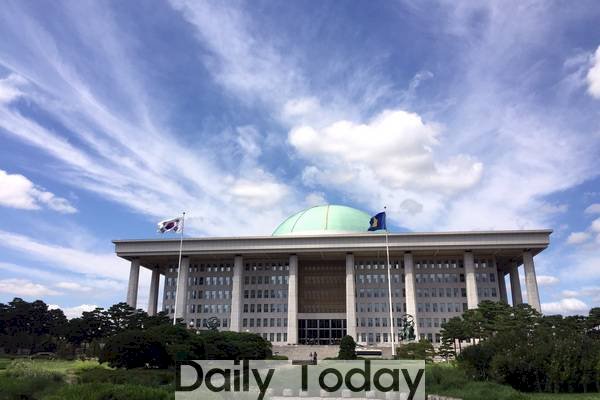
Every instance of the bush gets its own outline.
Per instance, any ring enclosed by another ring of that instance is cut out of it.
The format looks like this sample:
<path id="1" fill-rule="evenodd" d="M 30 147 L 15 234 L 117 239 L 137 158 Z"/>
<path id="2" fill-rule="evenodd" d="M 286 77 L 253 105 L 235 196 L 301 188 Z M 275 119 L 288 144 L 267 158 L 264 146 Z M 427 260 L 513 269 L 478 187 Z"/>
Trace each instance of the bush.
<path id="1" fill-rule="evenodd" d="M 96 367 L 79 371 L 77 375 L 77 382 L 82 384 L 99 383 L 124 384 L 141 385 L 151 387 L 165 386 L 174 384 L 175 376 L 174 371 L 166 370 L 139 369 L 127 370 L 112 370 L 100 367 Z"/>
<path id="2" fill-rule="evenodd" d="M 457 356 L 458 365 L 466 371 L 467 375 L 475 379 L 480 380 L 487 379 L 489 375 L 490 366 L 495 353 L 494 347 L 488 342 L 481 342 L 481 343 L 467 347 Z"/>
<path id="3" fill-rule="evenodd" d="M 54 390 L 64 383 L 55 380 L 53 376 L 10 377 L 4 374 L 0 374 L 0 400 L 33 399 L 41 398 L 40 394 L 49 392 Z"/>
<path id="4" fill-rule="evenodd" d="M 9 378 L 26 379 L 39 379 L 52 382 L 60 382 L 64 380 L 64 375 L 56 371 L 50 371 L 44 368 L 39 364 L 30 360 L 15 360 L 8 365 L 5 371 L 4 375 Z"/>
<path id="5" fill-rule="evenodd" d="M 93 384 L 83 384 L 67 385 L 60 388 L 55 394 L 46 397 L 47 400 L 170 400 L 174 399 L 174 392 L 158 388 L 151 388 L 138 385 L 115 385 L 107 383 L 95 383 Z"/>
<path id="6" fill-rule="evenodd" d="M 132 369 L 131 368 L 149 367 L 164 368 L 168 367 L 172 362 L 162 341 L 150 332 L 138 330 L 130 330 L 121 332 L 108 339 L 100 355 L 99 361 L 102 363 L 107 362 L 111 367 Z"/>
<path id="7" fill-rule="evenodd" d="M 402 345 L 397 348 L 397 359 L 418 360 L 424 360 L 427 362 L 432 362 L 435 354 L 435 351 L 432 343 L 426 340 L 420 340 L 419 342 L 413 343 L 409 343 Z"/>
<path id="8" fill-rule="evenodd" d="M 510 387 L 491 382 L 474 382 L 470 381 L 463 370 L 452 366 L 432 365 L 426 367 L 426 389 L 427 393 L 456 397 L 465 400 L 479 400 L 483 399 L 506 400 L 524 400 L 525 396 Z"/>
<path id="9" fill-rule="evenodd" d="M 341 340 L 340 344 L 340 348 L 337 359 L 341 360 L 356 360 L 356 343 L 351 336 L 345 335 Z"/>
<path id="10" fill-rule="evenodd" d="M 203 341 L 207 359 L 216 360 L 239 360 L 243 359 L 256 360 L 264 360 L 272 357 L 272 344 L 260 336 L 252 333 L 223 332 L 213 331 L 204 331 L 199 335 Z"/>

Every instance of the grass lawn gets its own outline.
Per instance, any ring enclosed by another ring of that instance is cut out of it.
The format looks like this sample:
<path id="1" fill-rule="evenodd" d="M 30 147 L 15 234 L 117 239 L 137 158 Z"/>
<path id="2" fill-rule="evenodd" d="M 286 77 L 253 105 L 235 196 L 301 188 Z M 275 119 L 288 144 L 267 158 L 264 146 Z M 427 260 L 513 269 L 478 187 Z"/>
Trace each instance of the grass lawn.
<path id="1" fill-rule="evenodd" d="M 527 397 L 528 400 L 600 400 L 600 393 L 593 393 L 591 394 L 528 394 Z"/>
<path id="2" fill-rule="evenodd" d="M 16 360 L 0 359 L 0 400 L 25 399 L 52 400 L 103 400 L 107 399 L 120 400 L 174 400 L 173 371 L 147 370 L 113 370 L 94 361 L 36 360 L 21 358 Z"/>

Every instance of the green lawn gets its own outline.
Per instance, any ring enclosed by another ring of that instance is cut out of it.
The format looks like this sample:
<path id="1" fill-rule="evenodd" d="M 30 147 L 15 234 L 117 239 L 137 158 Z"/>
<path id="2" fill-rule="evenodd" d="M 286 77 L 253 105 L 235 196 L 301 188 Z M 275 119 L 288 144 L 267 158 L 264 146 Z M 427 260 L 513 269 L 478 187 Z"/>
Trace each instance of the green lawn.
<path id="1" fill-rule="evenodd" d="M 596 393 L 591 394 L 531 394 L 527 395 L 527 400 L 596 400 L 600 399 L 600 394 Z"/>
<path id="2" fill-rule="evenodd" d="M 149 370 L 113 370 L 94 361 L 32 360 L 24 358 L 14 360 L 0 359 L 0 400 L 27 399 L 50 400 L 103 400 L 107 399 L 120 400 L 174 400 L 173 371 Z"/>

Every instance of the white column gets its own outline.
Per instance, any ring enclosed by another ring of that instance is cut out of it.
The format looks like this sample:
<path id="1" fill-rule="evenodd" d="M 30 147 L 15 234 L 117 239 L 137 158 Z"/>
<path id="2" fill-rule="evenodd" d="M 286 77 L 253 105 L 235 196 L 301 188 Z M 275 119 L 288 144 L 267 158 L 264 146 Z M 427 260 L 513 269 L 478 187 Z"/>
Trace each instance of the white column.
<path id="1" fill-rule="evenodd" d="M 356 327 L 356 311 L 355 290 L 354 255 L 349 252 L 346 256 L 346 308 L 347 330 L 347 335 L 353 337 L 357 342 Z"/>
<path id="2" fill-rule="evenodd" d="M 127 300 L 127 304 L 135 309 L 137 306 L 137 298 L 139 278 L 140 263 L 139 259 L 135 258 L 135 259 L 131 260 L 129 281 L 128 283 Z"/>
<path id="3" fill-rule="evenodd" d="M 474 264 L 474 257 L 472 251 L 466 251 L 464 254 L 464 261 L 465 277 L 466 285 L 467 303 L 468 309 L 473 309 L 477 308 L 478 304 L 478 298 L 477 287 Z"/>
<path id="4" fill-rule="evenodd" d="M 187 312 L 188 286 L 189 264 L 189 257 L 182 257 L 180 267 L 178 273 L 176 301 L 175 308 L 175 319 L 181 318 L 185 320 Z"/>
<path id="5" fill-rule="evenodd" d="M 533 258 L 531 251 L 524 251 L 523 256 L 523 261 L 525 276 L 525 280 L 527 291 L 528 304 L 539 312 L 541 313 L 541 307 L 538 288 Z"/>
<path id="6" fill-rule="evenodd" d="M 499 294 L 500 300 L 508 304 L 507 291 L 505 277 L 505 272 L 498 269 L 497 271 L 499 288 Z"/>
<path id="7" fill-rule="evenodd" d="M 404 266 L 405 282 L 406 304 L 406 313 L 414 318 L 414 333 L 417 341 L 419 340 L 418 325 L 418 321 L 419 315 L 417 315 L 416 296 L 416 284 L 413 261 L 413 255 L 410 253 L 404 253 Z"/>
<path id="8" fill-rule="evenodd" d="M 159 286 L 160 276 L 160 271 L 158 267 L 157 267 L 152 270 L 149 295 L 148 310 L 147 308 L 148 315 L 152 316 L 156 315 L 157 311 L 158 301 Z"/>
<path id="9" fill-rule="evenodd" d="M 237 254 L 234 258 L 233 277 L 232 282 L 231 305 L 231 314 L 230 331 L 236 332 L 240 332 L 241 326 L 242 297 L 243 295 L 243 270 L 244 272 L 243 257 Z"/>
<path id="10" fill-rule="evenodd" d="M 518 265 L 511 265 L 510 274 L 511 292 L 512 296 L 512 300 L 513 306 L 517 305 L 522 304 L 522 297 L 521 288 L 518 269 Z"/>
<path id="11" fill-rule="evenodd" d="M 289 260 L 288 294 L 288 312 L 287 316 L 288 320 L 287 333 L 287 344 L 298 344 L 298 321 L 297 317 L 298 311 L 298 259 L 297 255 L 290 255 Z"/>

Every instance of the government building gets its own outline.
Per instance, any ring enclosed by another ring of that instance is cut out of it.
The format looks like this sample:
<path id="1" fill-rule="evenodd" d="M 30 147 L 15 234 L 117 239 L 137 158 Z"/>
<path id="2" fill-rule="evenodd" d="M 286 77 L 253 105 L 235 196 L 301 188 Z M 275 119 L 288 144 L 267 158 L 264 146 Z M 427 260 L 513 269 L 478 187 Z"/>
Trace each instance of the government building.
<path id="1" fill-rule="evenodd" d="M 180 239 L 115 240 L 116 254 L 131 262 L 127 303 L 136 308 L 140 266 L 152 270 L 148 309 L 149 315 L 157 312 L 160 276 L 164 275 L 162 310 L 185 320 L 188 326 L 203 329 L 207 320 L 218 321 L 219 329 L 260 334 L 275 345 L 298 344 L 325 345 L 337 343 L 342 336 L 351 335 L 359 344 L 383 348 L 391 346 L 390 313 L 385 233 L 368 231 L 370 215 L 357 209 L 338 205 L 312 207 L 292 215 L 280 224 L 270 236 L 183 238 L 181 270 L 177 273 Z M 508 231 L 435 232 L 431 233 L 389 233 L 392 310 L 395 334 L 399 335 L 398 322 L 405 313 L 414 317 L 416 336 L 439 344 L 441 324 L 486 300 L 508 302 L 507 281 L 510 286 L 512 304 L 523 303 L 518 269 L 523 266 L 528 304 L 540 312 L 540 301 L 533 258 L 548 246 L 551 230 L 515 230 Z"/>

